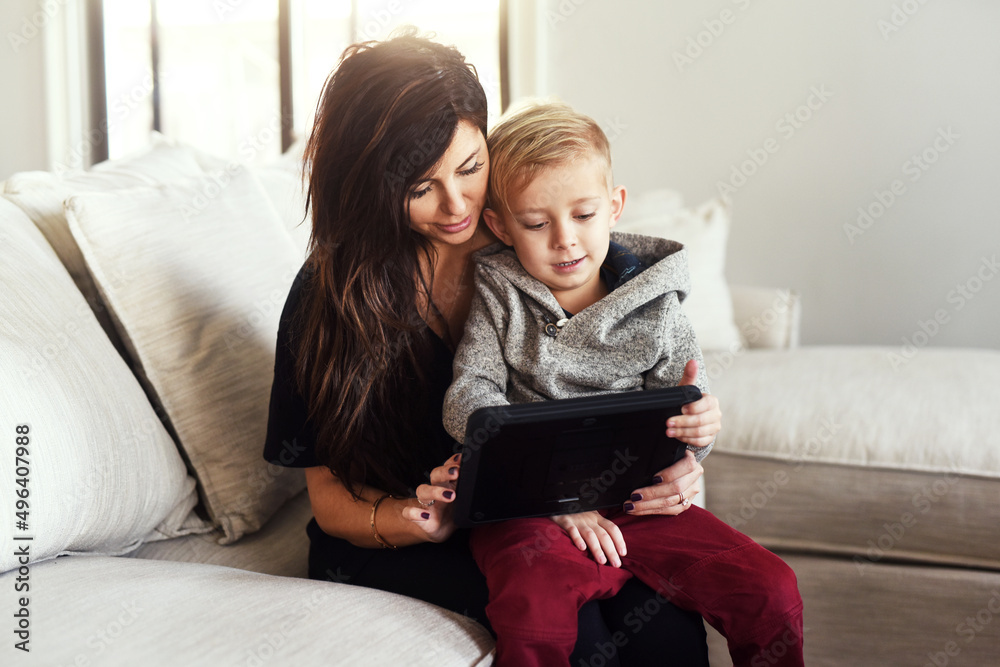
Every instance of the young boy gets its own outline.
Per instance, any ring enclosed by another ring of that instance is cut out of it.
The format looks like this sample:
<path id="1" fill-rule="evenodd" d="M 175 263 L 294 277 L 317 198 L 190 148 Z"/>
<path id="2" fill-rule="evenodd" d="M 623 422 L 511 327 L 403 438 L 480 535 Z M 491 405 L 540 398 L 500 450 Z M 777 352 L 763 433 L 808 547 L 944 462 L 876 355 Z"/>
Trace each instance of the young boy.
<path id="1" fill-rule="evenodd" d="M 463 442 L 468 415 L 480 407 L 677 385 L 691 359 L 697 363 L 697 385 L 707 391 L 700 350 L 680 304 L 690 287 L 683 246 L 668 240 L 610 232 L 622 213 L 626 196 L 624 186 L 612 187 L 610 149 L 605 135 L 593 120 L 559 104 L 533 106 L 501 122 L 487 138 L 491 164 L 486 221 L 501 243 L 479 251 L 476 260 L 476 294 L 454 365 L 454 380 L 444 404 L 444 424 L 454 438 Z M 566 665 L 576 639 L 578 609 L 588 600 L 612 597 L 633 575 L 678 606 L 697 611 L 727 638 L 734 665 L 802 665 L 802 604 L 793 572 L 775 555 L 681 497 L 678 515 L 635 516 L 627 502 L 622 511 L 592 512 L 488 524 L 474 529 L 470 540 L 474 558 L 486 576 L 491 598 L 486 612 L 497 635 L 497 665 Z M 531 551 L 555 521 L 567 534 L 540 553 Z M 688 445 L 700 460 L 709 450 Z"/>

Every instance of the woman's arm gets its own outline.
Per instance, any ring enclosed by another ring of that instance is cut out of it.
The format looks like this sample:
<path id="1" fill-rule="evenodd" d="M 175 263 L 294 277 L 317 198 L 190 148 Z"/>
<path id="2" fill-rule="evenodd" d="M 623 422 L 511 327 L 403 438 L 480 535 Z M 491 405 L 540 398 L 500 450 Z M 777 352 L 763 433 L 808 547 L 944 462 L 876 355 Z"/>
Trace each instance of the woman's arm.
<path id="1" fill-rule="evenodd" d="M 430 520 L 424 519 L 423 514 L 432 514 L 414 498 L 398 499 L 388 497 L 379 503 L 375 517 L 376 527 L 381 538 L 390 545 L 402 547 L 425 542 L 442 542 L 455 531 L 449 512 L 443 512 L 454 499 L 453 485 L 458 476 L 458 463 L 456 455 L 434 470 L 431 475 L 432 484 L 420 486 L 417 491 L 419 499 L 426 503 L 433 501 L 436 506 Z M 372 505 L 386 492 L 367 485 L 362 487 L 360 499 L 355 499 L 340 479 L 324 465 L 305 469 L 306 481 L 313 514 L 319 526 L 325 533 L 348 541 L 355 546 L 370 548 L 382 548 L 373 533 L 371 525 Z"/>

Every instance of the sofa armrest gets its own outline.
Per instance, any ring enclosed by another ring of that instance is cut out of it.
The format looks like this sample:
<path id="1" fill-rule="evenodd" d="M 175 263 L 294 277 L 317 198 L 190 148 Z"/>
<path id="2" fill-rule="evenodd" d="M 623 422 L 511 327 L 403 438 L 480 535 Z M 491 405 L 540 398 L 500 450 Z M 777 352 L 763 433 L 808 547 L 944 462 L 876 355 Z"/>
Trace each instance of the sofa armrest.
<path id="1" fill-rule="evenodd" d="M 791 289 L 773 288 L 739 285 L 730 285 L 735 322 L 742 337 L 746 340 L 748 348 L 786 349 L 798 347 L 799 343 L 801 310 L 799 293 Z"/>

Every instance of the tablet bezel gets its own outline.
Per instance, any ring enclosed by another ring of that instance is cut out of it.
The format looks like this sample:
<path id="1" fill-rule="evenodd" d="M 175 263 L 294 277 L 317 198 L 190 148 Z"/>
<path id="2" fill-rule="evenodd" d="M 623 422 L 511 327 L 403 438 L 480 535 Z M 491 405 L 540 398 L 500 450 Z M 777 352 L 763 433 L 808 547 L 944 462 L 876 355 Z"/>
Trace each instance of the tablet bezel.
<path id="1" fill-rule="evenodd" d="M 653 475 L 684 456 L 685 444 L 666 435 L 666 419 L 681 414 L 681 407 L 702 397 L 700 390 L 694 385 L 482 408 L 469 417 L 453 514 L 457 525 L 462 527 L 517 518 L 535 517 L 620 507 L 634 489 L 650 484 Z M 571 461 L 579 462 L 576 467 L 602 471 L 600 478 L 569 478 L 583 473 L 570 471 Z M 583 485 L 590 480 L 592 486 L 584 492 Z M 538 465 L 525 463 L 530 459 L 538 459 Z"/>

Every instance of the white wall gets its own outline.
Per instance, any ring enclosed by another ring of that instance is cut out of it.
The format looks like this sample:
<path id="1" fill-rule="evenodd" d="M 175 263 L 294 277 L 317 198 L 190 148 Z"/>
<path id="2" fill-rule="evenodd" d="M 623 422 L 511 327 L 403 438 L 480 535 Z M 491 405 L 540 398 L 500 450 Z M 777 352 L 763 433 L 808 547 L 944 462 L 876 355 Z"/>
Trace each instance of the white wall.
<path id="1" fill-rule="evenodd" d="M 545 77 L 549 90 L 612 129 L 616 179 L 636 192 L 660 186 L 678 189 L 692 205 L 715 195 L 752 152 L 768 159 L 731 194 L 734 210 L 727 275 L 733 283 L 794 287 L 804 294 L 803 343 L 902 345 L 938 314 L 943 322 L 932 336 L 916 335 L 920 344 L 1000 348 L 1000 267 L 983 262 L 1000 256 L 1000 47 L 1000 4 L 992 0 L 803 2 L 795 0 L 732 0 L 653 2 L 634 0 L 548 0 Z M 849 240 L 845 229 L 896 180 L 898 194 L 880 218 Z M 910 159 L 925 151 L 937 161 L 922 172 Z M 675 61 L 698 36 L 706 46 L 690 50 L 692 63 Z M 797 112 L 805 119 L 796 128 L 782 119 Z M 950 144 L 938 135 L 951 131 Z M 825 91 L 823 102 L 811 91 Z M 965 285 L 967 297 L 954 290 Z"/>
<path id="2" fill-rule="evenodd" d="M 38 0 L 4 0 L 0 6 L 0 79 L 5 89 L 4 103 L 0 105 L 0 181 L 18 171 L 47 168 L 48 160 L 44 82 L 44 41 L 41 30 L 32 22 L 33 15 L 40 10 Z"/>

